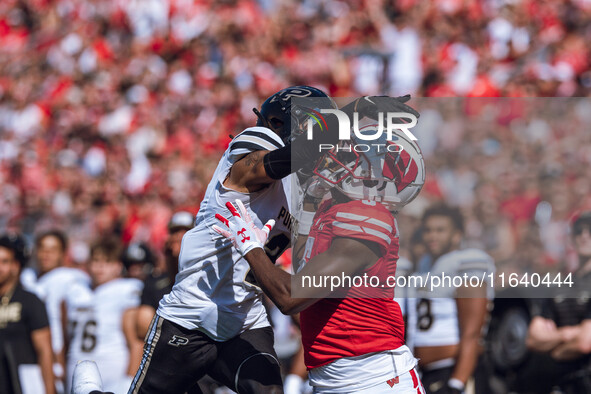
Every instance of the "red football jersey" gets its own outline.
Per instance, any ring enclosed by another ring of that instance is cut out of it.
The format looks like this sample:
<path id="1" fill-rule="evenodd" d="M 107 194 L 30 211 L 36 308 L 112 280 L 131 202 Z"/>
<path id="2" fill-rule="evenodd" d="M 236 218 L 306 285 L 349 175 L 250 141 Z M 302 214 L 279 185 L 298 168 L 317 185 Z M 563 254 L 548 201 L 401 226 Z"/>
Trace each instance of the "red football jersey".
<path id="1" fill-rule="evenodd" d="M 305 353 L 305 363 L 309 369 L 319 367 L 343 357 L 351 357 L 379 351 L 395 349 L 404 345 L 404 325 L 400 307 L 393 299 L 393 288 L 384 287 L 380 285 L 379 294 L 376 298 L 367 298 L 368 289 L 352 288 L 345 298 L 329 298 L 321 299 L 300 314 L 302 338 Z M 307 262 L 315 256 L 326 251 L 336 237 L 351 238 L 377 243 L 383 255 L 374 265 L 357 275 L 378 276 L 382 284 L 388 276 L 394 277 L 398 255 L 399 244 L 395 218 L 383 205 L 370 201 L 354 201 L 336 205 L 330 200 L 321 205 L 315 216 L 308 240 L 308 246 L 304 257 Z"/>

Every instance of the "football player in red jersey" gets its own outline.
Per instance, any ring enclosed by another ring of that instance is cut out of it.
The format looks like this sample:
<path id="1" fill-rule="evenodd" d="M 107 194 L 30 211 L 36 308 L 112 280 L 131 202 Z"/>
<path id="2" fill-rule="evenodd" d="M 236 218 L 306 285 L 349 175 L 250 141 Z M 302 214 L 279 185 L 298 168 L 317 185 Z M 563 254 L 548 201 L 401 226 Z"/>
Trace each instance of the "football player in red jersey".
<path id="1" fill-rule="evenodd" d="M 314 171 L 324 184 L 331 187 L 331 196 L 322 203 L 314 216 L 300 215 L 298 244 L 305 243 L 305 251 L 297 274 L 292 276 L 272 264 L 262 249 L 262 242 L 274 223 L 267 223 L 263 229 L 257 229 L 240 201 L 236 201 L 238 211 L 231 203 L 225 204 L 233 215 L 230 220 L 216 215 L 225 228 L 215 226 L 213 230 L 230 239 L 248 262 L 262 289 L 285 315 L 300 312 L 303 346 L 311 384 L 315 392 L 408 393 L 419 394 L 425 393 L 415 369 L 416 360 L 404 342 L 404 325 L 399 305 L 394 301 L 392 283 L 385 287 L 386 279 L 394 277 L 399 246 L 396 220 L 391 211 L 396 211 L 416 197 L 424 182 L 424 162 L 418 146 L 401 132 L 395 132 L 391 142 L 383 138 L 368 145 L 370 149 L 362 153 L 356 153 L 355 144 L 364 142 L 355 137 L 342 143 L 319 161 Z M 332 293 L 331 285 L 335 278 L 377 278 L 377 283 L 344 289 Z M 375 136 L 377 127 L 376 121 L 365 118 L 360 123 L 360 132 Z M 329 279 L 328 283 L 318 286 L 305 278 Z"/>

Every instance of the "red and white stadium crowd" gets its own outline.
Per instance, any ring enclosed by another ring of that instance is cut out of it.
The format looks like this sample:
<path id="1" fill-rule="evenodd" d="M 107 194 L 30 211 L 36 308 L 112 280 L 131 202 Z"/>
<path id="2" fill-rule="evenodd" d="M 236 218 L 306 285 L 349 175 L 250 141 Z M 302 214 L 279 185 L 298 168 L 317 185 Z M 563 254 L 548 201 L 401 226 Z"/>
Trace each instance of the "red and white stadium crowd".
<path id="1" fill-rule="evenodd" d="M 415 97 L 468 96 L 587 96 L 591 87 L 588 41 L 591 30 L 591 3 L 584 1 L 462 1 L 396 2 L 374 1 L 146 1 L 7 0 L 0 3 L 0 177 L 3 191 L 0 201 L 0 228 L 22 231 L 30 240 L 34 233 L 55 226 L 63 228 L 71 239 L 70 255 L 75 263 L 87 259 L 89 242 L 103 234 L 119 234 L 123 242 L 146 241 L 157 251 L 163 246 L 169 215 L 180 208 L 195 211 L 219 156 L 233 135 L 256 121 L 251 109 L 280 87 L 301 83 L 319 86 L 335 96 L 412 93 Z M 564 222 L 575 209 L 583 208 L 589 185 L 579 172 L 590 160 L 589 138 L 580 126 L 588 120 L 588 102 L 565 106 L 558 119 L 538 119 L 527 114 L 524 104 L 504 114 L 500 109 L 487 129 L 474 130 L 472 117 L 489 117 L 494 115 L 461 109 L 450 114 L 425 114 L 421 123 L 436 122 L 420 141 L 430 168 L 423 198 L 462 206 L 475 230 L 487 235 L 487 250 L 499 250 L 497 261 L 510 255 L 520 240 L 538 237 L 521 224 L 533 221 L 537 202 L 554 198 L 551 222 Z M 552 262 L 561 258 L 561 242 L 554 234 L 541 234 L 546 250 L 542 259 Z M 490 229 L 497 225 L 515 230 L 505 239 L 497 239 Z M 445 126 L 439 125 L 437 116 L 452 117 Z M 462 146 L 462 154 L 447 154 Z M 460 181 L 463 188 L 450 187 Z"/>
<path id="2" fill-rule="evenodd" d="M 32 244 L 36 233 L 59 227 L 69 236 L 68 266 L 78 266 L 89 259 L 90 245 L 103 236 L 115 234 L 123 244 L 146 242 L 157 255 L 163 250 L 171 214 L 182 209 L 195 213 L 219 158 L 233 135 L 257 121 L 251 109 L 282 87 L 300 84 L 315 85 L 336 97 L 411 93 L 421 117 L 416 133 L 427 164 L 427 180 L 421 195 L 399 215 L 404 255 L 414 256 L 409 240 L 425 207 L 440 200 L 461 208 L 467 220 L 467 242 L 490 253 L 500 269 L 556 271 L 565 260 L 572 270 L 577 265 L 568 246 L 568 223 L 575 212 L 591 208 L 591 136 L 587 126 L 591 121 L 591 79 L 591 2 L 587 0 L 433 0 L 429 1 L 247 0 L 1 0 L 0 11 L 0 232 L 18 231 Z M 552 100 L 532 97 L 563 97 Z"/>

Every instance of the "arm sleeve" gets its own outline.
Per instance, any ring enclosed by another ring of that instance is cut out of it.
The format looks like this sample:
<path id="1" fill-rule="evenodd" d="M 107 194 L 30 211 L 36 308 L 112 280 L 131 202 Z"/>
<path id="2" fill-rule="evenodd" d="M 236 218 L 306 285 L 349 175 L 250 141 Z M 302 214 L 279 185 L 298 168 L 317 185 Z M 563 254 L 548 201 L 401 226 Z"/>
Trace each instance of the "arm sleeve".
<path id="1" fill-rule="evenodd" d="M 284 147 L 268 153 L 264 156 L 263 161 L 264 167 L 267 174 L 270 178 L 278 180 L 288 175 L 292 172 L 292 155 L 291 144 Z"/>
<path id="2" fill-rule="evenodd" d="M 45 306 L 41 300 L 36 296 L 30 292 L 29 297 L 29 300 L 24 308 L 27 308 L 27 313 L 29 324 L 31 331 L 34 331 L 43 328 L 48 327 L 49 325 L 47 314 Z"/>
<path id="3" fill-rule="evenodd" d="M 229 153 L 229 160 L 233 163 L 237 161 L 246 155 L 255 151 L 266 150 L 273 151 L 285 147 L 279 136 L 269 129 L 262 127 L 252 127 L 245 130 L 233 139 L 228 147 Z"/>
<path id="4" fill-rule="evenodd" d="M 145 283 L 145 284 L 141 294 L 140 301 L 140 305 L 146 305 L 153 306 L 152 288 L 151 287 L 150 283 L 146 282 Z"/>

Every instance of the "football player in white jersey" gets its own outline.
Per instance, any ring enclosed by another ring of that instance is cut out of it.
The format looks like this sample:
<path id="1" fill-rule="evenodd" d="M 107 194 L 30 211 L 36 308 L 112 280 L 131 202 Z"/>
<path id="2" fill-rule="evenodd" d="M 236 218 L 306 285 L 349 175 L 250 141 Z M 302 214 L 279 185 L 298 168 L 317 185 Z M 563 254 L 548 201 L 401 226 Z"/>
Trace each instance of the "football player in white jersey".
<path id="1" fill-rule="evenodd" d="M 446 286 L 433 290 L 427 287 L 416 289 L 416 298 L 409 300 L 409 322 L 414 322 L 409 332 L 419 364 L 423 372 L 422 380 L 427 393 L 447 394 L 452 393 L 462 393 L 467 382 L 474 372 L 481 350 L 481 342 L 488 315 L 488 306 L 493 294 L 491 286 L 473 288 Z M 428 275 L 432 276 L 476 276 L 486 280 L 490 279 L 489 273 L 494 272 L 494 262 L 489 255 L 478 249 L 459 250 L 464 228 L 463 219 L 460 209 L 443 206 L 433 206 L 425 212 L 422 219 L 423 238 L 431 263 Z M 426 278 L 427 272 L 419 272 Z"/>
<path id="2" fill-rule="evenodd" d="M 63 266 L 68 247 L 68 240 L 65 234 L 58 230 L 49 230 L 38 235 L 35 241 L 35 247 L 36 269 L 26 267 L 21 274 L 21 281 L 26 290 L 33 292 L 45 303 L 51 330 L 52 346 L 54 354 L 54 372 L 57 378 L 58 390 L 62 392 L 65 362 L 63 352 L 63 342 L 62 319 L 60 306 L 67 294 L 68 290 L 72 284 L 77 282 L 88 283 L 89 279 L 87 274 L 82 270 Z"/>
<path id="3" fill-rule="evenodd" d="M 260 111 L 254 110 L 259 119 L 256 127 L 248 128 L 234 138 L 218 164 L 200 207 L 195 226 L 184 235 L 179 258 L 179 270 L 172 291 L 163 297 L 146 337 L 143 360 L 130 388 L 129 393 L 174 393 L 195 392 L 198 379 L 207 374 L 232 389 L 241 393 L 282 392 L 282 385 L 279 365 L 273 347 L 273 333 L 262 302 L 262 292 L 249 273 L 249 265 L 232 246 L 213 231 L 212 226 L 217 223 L 214 213 L 225 211 L 225 203 L 240 199 L 257 225 L 261 226 L 272 218 L 278 223 L 268 236 L 266 252 L 274 260 L 290 245 L 293 219 L 290 213 L 290 180 L 286 177 L 298 168 L 293 163 L 314 162 L 317 154 L 314 149 L 291 152 L 292 130 L 304 125 L 309 116 L 292 110 L 291 97 L 308 97 L 321 99 L 335 107 L 330 98 L 320 90 L 309 86 L 296 86 L 282 90 L 268 98 L 263 104 Z"/>
<path id="4" fill-rule="evenodd" d="M 143 286 L 142 282 L 136 279 L 122 277 L 123 267 L 119 242 L 115 240 L 106 239 L 98 242 L 91 247 L 91 255 L 88 267 L 92 282 L 90 286 L 80 283 L 69 288 L 65 306 L 67 317 L 67 330 L 65 334 L 67 351 L 67 378 L 68 387 L 72 382 L 72 375 L 77 362 L 88 359 L 96 362 L 103 380 L 103 386 L 106 390 L 118 393 L 124 392 L 129 387 L 132 376 L 140 362 L 142 345 L 135 333 L 135 309 L 139 304 L 141 291 Z"/>

